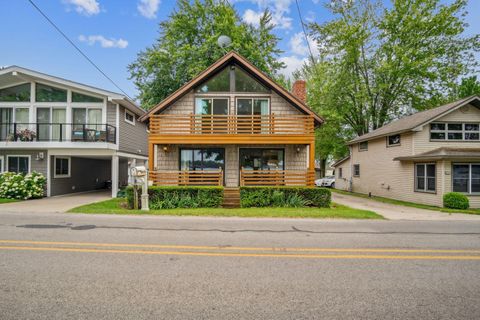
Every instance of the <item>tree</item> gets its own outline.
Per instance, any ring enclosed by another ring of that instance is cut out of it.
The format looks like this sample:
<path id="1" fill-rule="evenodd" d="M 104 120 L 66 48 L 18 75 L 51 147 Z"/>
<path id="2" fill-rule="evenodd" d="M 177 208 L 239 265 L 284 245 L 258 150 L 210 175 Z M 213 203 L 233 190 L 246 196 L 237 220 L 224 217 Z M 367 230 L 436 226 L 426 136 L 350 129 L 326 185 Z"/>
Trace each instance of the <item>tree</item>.
<path id="1" fill-rule="evenodd" d="M 477 95 L 480 96 L 480 83 L 477 79 L 477 76 L 469 76 L 471 77 L 462 78 L 461 82 L 456 90 L 457 92 L 457 97 L 461 99 L 462 98 L 468 97 L 473 95 Z"/>
<path id="2" fill-rule="evenodd" d="M 478 35 L 471 37 L 462 36 L 466 24 L 463 19 L 465 15 L 466 0 L 456 0 L 449 4 L 442 4 L 440 0 L 394 0 L 391 7 L 385 7 L 380 1 L 358 0 L 335 0 L 326 5 L 333 15 L 335 19 L 322 24 L 313 23 L 309 25 L 310 34 L 316 41 L 321 55 L 315 62 L 311 62 L 301 71 L 310 83 L 314 83 L 318 87 L 313 89 L 309 86 L 309 104 L 315 106 L 317 111 L 327 119 L 326 126 L 332 118 L 334 129 L 323 128 L 326 132 L 345 127 L 352 131 L 347 131 L 343 138 L 348 140 L 351 133 L 361 135 L 378 128 L 406 113 L 431 107 L 433 103 L 451 94 L 458 79 L 476 67 L 474 52 L 480 50 L 480 39 Z"/>
<path id="3" fill-rule="evenodd" d="M 235 10 L 227 1 L 213 0 L 178 0 L 176 9 L 167 20 L 160 23 L 160 35 L 154 44 L 137 55 L 137 59 L 129 65 L 129 71 L 140 93 L 139 97 L 144 108 L 148 109 L 162 100 L 198 74 L 225 54 L 226 50 L 217 46 L 217 40 L 220 35 L 228 35 L 232 40 L 232 45 L 227 49 L 236 51 L 247 58 L 257 67 L 269 76 L 276 77 L 279 70 L 286 66 L 277 59 L 281 51 L 277 47 L 278 38 L 272 32 L 271 13 L 265 10 L 258 27 L 242 22 Z"/>

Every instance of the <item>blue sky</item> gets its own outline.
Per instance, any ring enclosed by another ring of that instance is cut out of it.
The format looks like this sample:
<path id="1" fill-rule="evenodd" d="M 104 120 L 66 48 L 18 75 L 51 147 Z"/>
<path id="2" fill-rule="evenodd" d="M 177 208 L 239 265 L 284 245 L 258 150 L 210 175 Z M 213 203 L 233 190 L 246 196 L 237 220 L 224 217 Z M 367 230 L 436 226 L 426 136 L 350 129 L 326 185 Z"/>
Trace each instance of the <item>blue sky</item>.
<path id="1" fill-rule="evenodd" d="M 132 97 L 138 93 L 129 76 L 127 65 L 135 59 L 137 53 L 153 43 L 158 34 L 158 22 L 166 19 L 175 6 L 175 0 L 35 0 L 36 4 L 96 63 Z M 26 0 L 2 0 L 0 15 L 1 26 L 0 31 L 0 66 L 17 65 L 84 83 L 118 92 L 116 88 L 97 71 L 66 42 Z M 279 46 L 284 52 L 281 59 L 288 64 L 285 73 L 289 74 L 299 66 L 306 57 L 307 50 L 294 0 L 231 0 L 241 17 L 252 24 L 258 20 L 258 16 L 266 7 L 272 11 L 276 26 L 274 31 L 281 39 Z M 322 22 L 331 18 L 321 3 L 325 0 L 298 0 L 304 20 Z M 471 34 L 480 32 L 480 0 L 469 0 L 467 21 L 470 25 L 466 33 Z"/>

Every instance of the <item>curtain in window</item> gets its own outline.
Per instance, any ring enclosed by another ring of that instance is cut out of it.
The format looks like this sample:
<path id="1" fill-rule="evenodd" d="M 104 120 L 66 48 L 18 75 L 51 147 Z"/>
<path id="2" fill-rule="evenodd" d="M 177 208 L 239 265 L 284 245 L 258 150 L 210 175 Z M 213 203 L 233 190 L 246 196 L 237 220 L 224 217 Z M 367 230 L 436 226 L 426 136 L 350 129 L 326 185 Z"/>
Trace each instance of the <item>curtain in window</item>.
<path id="1" fill-rule="evenodd" d="M 11 108 L 0 108 L 0 141 L 8 140 L 7 139 L 7 138 L 13 131 L 13 109 Z"/>
<path id="2" fill-rule="evenodd" d="M 22 131 L 29 128 L 28 124 L 29 122 L 29 108 L 16 108 L 15 111 L 15 121 L 17 124 L 17 131 Z"/>
<path id="3" fill-rule="evenodd" d="M 37 127 L 38 129 L 37 136 L 40 141 L 49 141 L 50 139 L 50 108 L 37 108 Z"/>
<path id="4" fill-rule="evenodd" d="M 66 118 L 66 109 L 61 108 L 61 109 L 54 108 L 53 110 L 52 108 L 52 140 L 56 141 L 60 140 L 60 126 L 61 128 L 61 135 L 63 141 L 66 137 L 66 124 L 65 126 Z M 64 124 L 61 127 L 60 124 Z"/>
<path id="5" fill-rule="evenodd" d="M 87 128 L 96 130 L 100 130 L 101 129 L 102 117 L 102 110 L 100 109 L 88 109 L 88 113 L 87 124 L 88 124 Z"/>

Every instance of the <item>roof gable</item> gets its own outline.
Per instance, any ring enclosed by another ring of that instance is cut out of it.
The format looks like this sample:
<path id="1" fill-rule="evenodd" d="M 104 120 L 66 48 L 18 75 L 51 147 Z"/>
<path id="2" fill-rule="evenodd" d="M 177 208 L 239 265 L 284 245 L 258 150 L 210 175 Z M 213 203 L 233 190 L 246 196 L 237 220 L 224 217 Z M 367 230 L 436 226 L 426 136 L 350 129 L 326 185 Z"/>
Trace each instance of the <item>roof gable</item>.
<path id="1" fill-rule="evenodd" d="M 139 119 L 143 121 L 146 120 L 152 115 L 156 113 L 161 112 L 178 100 L 190 91 L 206 81 L 211 77 L 227 66 L 232 63 L 238 64 L 243 70 L 247 72 L 256 80 L 263 84 L 268 88 L 274 91 L 302 112 L 313 116 L 317 125 L 325 122 L 322 118 L 312 110 L 305 104 L 291 93 L 278 84 L 243 57 L 235 52 L 232 51 L 221 58 L 194 78 L 188 82 L 151 109 L 151 110 Z"/>
<path id="2" fill-rule="evenodd" d="M 412 130 L 434 121 L 468 104 L 472 104 L 475 106 L 480 108 L 480 98 L 477 96 L 472 96 L 452 102 L 445 105 L 413 114 L 392 122 L 380 128 L 351 140 L 348 144 L 352 144 L 370 140 L 390 135 L 397 134 Z"/>

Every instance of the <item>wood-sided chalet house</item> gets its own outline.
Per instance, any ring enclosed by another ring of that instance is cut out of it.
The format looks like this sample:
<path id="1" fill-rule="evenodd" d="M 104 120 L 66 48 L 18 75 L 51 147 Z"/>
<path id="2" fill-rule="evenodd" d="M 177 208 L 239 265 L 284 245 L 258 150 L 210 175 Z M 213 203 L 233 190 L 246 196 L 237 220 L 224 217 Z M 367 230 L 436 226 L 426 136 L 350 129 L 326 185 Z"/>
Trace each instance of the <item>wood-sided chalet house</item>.
<path id="1" fill-rule="evenodd" d="M 322 118 L 313 112 L 305 103 L 305 81 L 299 81 L 294 86 L 294 93 L 289 92 L 263 73 L 244 58 L 235 52 L 230 52 L 150 110 L 141 120 L 149 122 L 149 160 L 150 178 L 155 185 L 217 185 L 235 188 L 242 186 L 314 186 L 314 158 L 315 142 L 314 129 L 323 122 Z"/>

